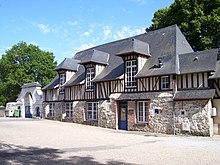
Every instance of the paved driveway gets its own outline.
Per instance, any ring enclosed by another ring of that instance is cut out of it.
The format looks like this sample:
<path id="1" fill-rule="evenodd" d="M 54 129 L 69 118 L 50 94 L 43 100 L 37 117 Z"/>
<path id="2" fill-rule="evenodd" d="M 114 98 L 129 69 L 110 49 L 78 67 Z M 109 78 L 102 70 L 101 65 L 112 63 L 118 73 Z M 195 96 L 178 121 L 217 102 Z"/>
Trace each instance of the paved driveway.
<path id="1" fill-rule="evenodd" d="M 113 130 L 102 128 L 69 123 L 65 123 L 56 121 L 25 119 L 0 118 L 0 164 L 66 164 L 86 164 L 90 165 L 117 164 L 167 164 L 171 165 L 176 164 L 185 164 L 189 165 L 202 164 L 212 164 L 220 165 L 220 138 L 218 137 L 211 138 L 203 137 L 189 137 L 167 136 L 160 135 L 154 136 L 151 134 Z"/>

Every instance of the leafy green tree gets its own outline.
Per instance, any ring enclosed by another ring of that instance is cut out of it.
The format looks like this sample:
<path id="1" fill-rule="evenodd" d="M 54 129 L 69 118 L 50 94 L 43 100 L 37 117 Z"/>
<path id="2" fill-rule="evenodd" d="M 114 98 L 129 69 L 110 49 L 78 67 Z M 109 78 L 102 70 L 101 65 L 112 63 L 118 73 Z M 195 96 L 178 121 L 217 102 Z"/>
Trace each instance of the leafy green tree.
<path id="1" fill-rule="evenodd" d="M 19 42 L 17 45 L 13 45 L 11 49 L 7 50 L 0 60 L 0 105 L 2 105 L 9 101 L 15 101 L 19 94 L 21 85 L 25 83 L 34 82 L 39 82 L 43 86 L 49 83 L 56 74 L 53 69 L 56 65 L 54 58 L 53 53 L 45 51 L 40 50 L 38 46 L 32 44 L 28 45 L 24 42 Z"/>
<path id="2" fill-rule="evenodd" d="M 159 29 L 173 24 L 177 24 L 195 51 L 207 49 L 220 47 L 220 8 L 220 0 L 174 0 L 176 1 L 167 8 L 161 9 L 155 12 L 152 20 L 153 24 L 145 30 L 149 31 Z"/>

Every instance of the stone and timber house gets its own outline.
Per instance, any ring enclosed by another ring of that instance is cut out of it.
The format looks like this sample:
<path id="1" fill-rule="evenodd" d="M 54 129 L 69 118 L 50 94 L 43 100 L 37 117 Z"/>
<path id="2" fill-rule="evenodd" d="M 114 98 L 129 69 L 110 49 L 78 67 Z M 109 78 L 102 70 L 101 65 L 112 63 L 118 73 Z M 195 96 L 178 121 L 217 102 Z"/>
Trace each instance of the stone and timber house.
<path id="1" fill-rule="evenodd" d="M 121 40 L 104 44 L 76 53 L 73 58 L 67 58 L 54 69 L 58 73 L 52 82 L 43 88 L 44 98 L 43 106 L 45 118 L 98 126 L 115 129 L 144 131 L 165 133 L 172 134 L 187 134 L 209 136 L 220 132 L 220 66 L 218 56 L 218 49 L 199 51 L 195 53 L 176 24 L 168 27 L 146 33 Z"/>

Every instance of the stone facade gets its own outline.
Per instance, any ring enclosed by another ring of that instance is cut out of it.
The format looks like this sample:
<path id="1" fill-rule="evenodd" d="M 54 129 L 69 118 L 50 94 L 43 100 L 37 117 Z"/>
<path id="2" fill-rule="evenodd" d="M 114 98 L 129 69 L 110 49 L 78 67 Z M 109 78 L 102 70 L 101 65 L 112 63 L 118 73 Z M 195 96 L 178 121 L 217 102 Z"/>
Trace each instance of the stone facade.
<path id="1" fill-rule="evenodd" d="M 54 115 L 52 116 L 50 115 L 49 110 L 49 104 L 51 103 L 43 103 L 43 106 L 44 112 L 42 113 L 44 118 L 52 120 L 56 120 L 61 121 L 63 120 L 66 113 L 65 110 L 65 103 L 63 102 L 51 102 L 54 106 L 53 105 Z"/>
<path id="2" fill-rule="evenodd" d="M 107 128 L 111 128 L 115 129 L 115 117 L 114 106 L 114 102 L 110 101 L 101 101 L 99 102 L 98 119 L 98 126 Z"/>
<path id="3" fill-rule="evenodd" d="M 137 107 L 135 102 L 133 101 L 129 101 L 128 104 L 128 128 L 129 130 L 142 131 L 152 132 L 165 133 L 169 133 L 169 134 L 173 132 L 173 108 L 172 95 L 169 93 L 163 93 L 165 94 L 161 94 L 148 101 L 149 104 L 148 109 L 148 123 L 139 123 L 136 121 Z M 159 114 L 155 114 L 155 109 L 158 109 Z M 135 110 L 132 114 L 129 109 L 133 109 Z"/>
<path id="4" fill-rule="evenodd" d="M 128 101 L 128 130 L 152 132 L 162 133 L 173 134 L 175 128 L 175 134 L 185 134 L 205 136 L 212 136 L 213 132 L 213 121 L 211 117 L 210 113 L 212 106 L 210 100 L 183 101 L 173 101 L 173 98 L 171 94 L 162 94 L 159 96 L 154 98 L 149 101 L 148 123 L 138 123 L 136 115 L 137 113 L 137 105 L 135 101 Z M 158 109 L 158 114 L 155 113 L 155 109 Z"/>
<path id="5" fill-rule="evenodd" d="M 208 136 L 212 135 L 212 127 L 213 129 L 211 114 L 211 108 L 212 108 L 210 100 L 199 100 L 195 101 L 176 101 L 175 104 L 175 122 L 176 132 L 182 134 L 190 134 L 195 135 Z M 189 129 L 188 130 L 184 130 L 183 125 L 184 124 L 189 125 Z"/>

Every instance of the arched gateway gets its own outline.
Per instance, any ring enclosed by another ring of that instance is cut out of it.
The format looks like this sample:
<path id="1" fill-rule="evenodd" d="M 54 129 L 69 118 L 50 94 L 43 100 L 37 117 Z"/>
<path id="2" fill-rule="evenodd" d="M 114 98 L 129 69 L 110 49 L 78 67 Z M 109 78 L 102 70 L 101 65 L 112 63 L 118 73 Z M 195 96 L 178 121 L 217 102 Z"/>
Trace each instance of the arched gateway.
<path id="1" fill-rule="evenodd" d="M 20 87 L 22 88 L 20 95 L 18 97 L 17 102 L 17 106 L 21 107 L 20 108 L 20 111 L 21 117 L 32 118 L 33 116 L 40 117 L 41 117 L 42 105 L 42 100 L 43 102 L 42 95 L 41 84 L 38 83 L 38 82 L 35 82 L 31 83 L 27 83 Z"/>

